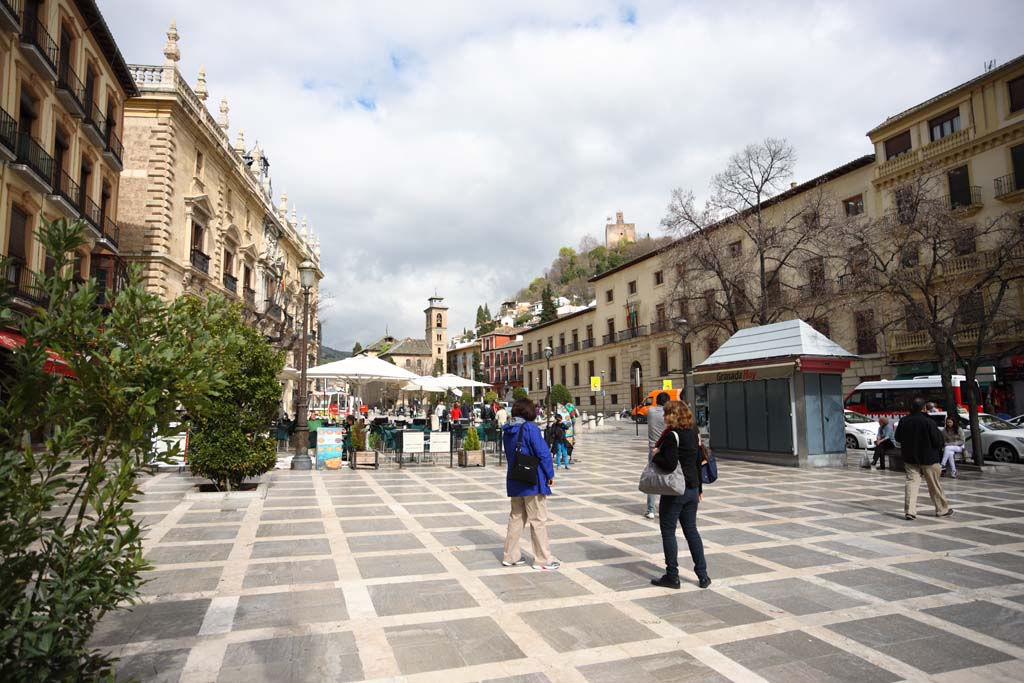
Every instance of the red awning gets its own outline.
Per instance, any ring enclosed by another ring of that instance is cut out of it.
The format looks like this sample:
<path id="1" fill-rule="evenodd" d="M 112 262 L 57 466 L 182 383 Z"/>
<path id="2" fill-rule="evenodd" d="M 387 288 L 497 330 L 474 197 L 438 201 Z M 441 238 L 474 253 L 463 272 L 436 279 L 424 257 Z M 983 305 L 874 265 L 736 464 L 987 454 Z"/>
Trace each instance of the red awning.
<path id="1" fill-rule="evenodd" d="M 45 372 L 76 378 L 76 376 L 64 358 L 55 352 L 47 349 L 48 358 L 45 362 L 43 368 Z M 27 340 L 21 335 L 10 330 L 0 330 L 0 347 L 12 350 L 23 347 Z"/>

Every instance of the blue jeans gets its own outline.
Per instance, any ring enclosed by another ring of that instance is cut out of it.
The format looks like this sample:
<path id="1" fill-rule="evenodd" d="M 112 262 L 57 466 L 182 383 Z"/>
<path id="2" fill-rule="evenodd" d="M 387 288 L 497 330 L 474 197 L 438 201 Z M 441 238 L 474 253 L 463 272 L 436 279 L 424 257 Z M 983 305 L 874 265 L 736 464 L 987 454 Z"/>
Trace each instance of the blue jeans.
<path id="1" fill-rule="evenodd" d="M 699 490 L 695 488 L 687 489 L 682 496 L 662 495 L 659 504 L 659 519 L 665 557 L 667 575 L 679 579 L 678 557 L 678 547 L 676 537 L 676 523 L 681 524 L 698 579 L 707 577 L 707 568 L 702 541 L 696 526 Z"/>
<path id="2" fill-rule="evenodd" d="M 563 443 L 558 443 L 556 451 L 556 455 L 555 466 L 558 467 L 562 462 L 567 469 L 569 466 L 569 458 L 567 449 Z"/>

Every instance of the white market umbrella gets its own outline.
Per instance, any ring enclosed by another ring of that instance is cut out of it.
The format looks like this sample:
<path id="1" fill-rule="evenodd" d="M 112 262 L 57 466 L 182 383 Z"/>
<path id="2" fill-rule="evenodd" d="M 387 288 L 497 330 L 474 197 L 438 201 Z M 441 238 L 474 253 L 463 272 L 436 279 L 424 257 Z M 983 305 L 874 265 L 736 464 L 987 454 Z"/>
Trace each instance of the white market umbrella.
<path id="1" fill-rule="evenodd" d="M 405 391 L 417 391 L 443 393 L 449 389 L 436 382 L 437 378 L 429 376 L 423 376 L 409 381 L 400 388 Z"/>
<path id="2" fill-rule="evenodd" d="M 449 373 L 433 378 L 437 385 L 446 389 L 467 388 L 485 388 L 490 387 L 493 385 L 462 377 Z"/>
<path id="3" fill-rule="evenodd" d="M 361 382 L 381 381 L 386 382 L 401 382 L 420 379 L 418 375 L 388 362 L 372 356 L 357 356 L 343 359 L 311 368 L 307 371 L 307 377 L 314 378 L 327 378 Z"/>

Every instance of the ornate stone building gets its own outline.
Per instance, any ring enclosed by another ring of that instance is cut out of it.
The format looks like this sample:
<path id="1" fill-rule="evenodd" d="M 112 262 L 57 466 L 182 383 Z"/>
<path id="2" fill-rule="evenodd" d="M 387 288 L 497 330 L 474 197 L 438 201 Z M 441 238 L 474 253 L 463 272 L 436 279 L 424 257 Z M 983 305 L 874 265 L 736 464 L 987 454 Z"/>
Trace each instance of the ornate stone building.
<path id="1" fill-rule="evenodd" d="M 90 0 L 27 0 L 23 3 L 0 2 L 0 162 L 0 253 L 10 259 L 4 275 L 14 295 L 13 305 L 26 312 L 41 301 L 34 276 L 52 267 L 52 260 L 35 237 L 43 219 L 85 219 L 87 243 L 75 254 L 75 277 L 96 279 L 103 292 L 96 303 L 104 307 L 110 299 L 105 295 L 119 285 L 121 271 L 118 202 L 122 164 L 122 117 L 126 99 L 136 94 L 136 86 L 96 3 Z"/>
<path id="2" fill-rule="evenodd" d="M 243 303 L 246 317 L 288 354 L 287 365 L 299 366 L 295 354 L 301 341 L 303 293 L 299 285 L 298 265 L 308 259 L 319 266 L 319 241 L 313 238 L 305 220 L 300 224 L 294 207 L 289 217 L 287 196 L 283 193 L 277 205 L 273 200 L 269 161 L 258 144 L 248 147 L 240 130 L 233 144 L 229 138 L 229 105 L 222 99 L 216 119 L 205 106 L 208 95 L 205 71 L 201 68 L 193 89 L 176 67 L 180 57 L 177 29 L 172 22 L 163 51 L 165 59 L 161 66 L 133 65 L 128 68 L 140 94 L 125 105 L 125 163 L 120 200 L 122 223 L 121 247 L 124 260 L 142 265 L 147 288 L 168 299 L 184 294 L 204 296 L 214 292 Z M 319 291 L 310 291 L 310 365 L 316 364 Z M 290 408 L 293 390 L 292 382 L 286 382 L 284 407 Z"/>

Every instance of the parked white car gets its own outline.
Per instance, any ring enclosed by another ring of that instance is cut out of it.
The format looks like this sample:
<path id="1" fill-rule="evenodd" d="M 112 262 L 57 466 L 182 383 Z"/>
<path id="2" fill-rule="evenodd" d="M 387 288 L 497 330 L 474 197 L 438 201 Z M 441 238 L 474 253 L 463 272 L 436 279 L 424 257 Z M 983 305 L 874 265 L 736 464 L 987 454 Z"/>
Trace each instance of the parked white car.
<path id="1" fill-rule="evenodd" d="M 871 418 L 850 410 L 844 410 L 844 415 L 847 449 L 873 449 L 879 427 L 879 423 Z"/>
<path id="2" fill-rule="evenodd" d="M 981 445 L 985 458 L 1001 462 L 1021 462 L 1024 451 L 1024 426 L 1019 426 L 990 414 L 980 413 L 979 417 L 981 434 Z M 973 440 L 969 433 L 969 424 L 965 417 L 962 422 L 968 444 Z"/>

